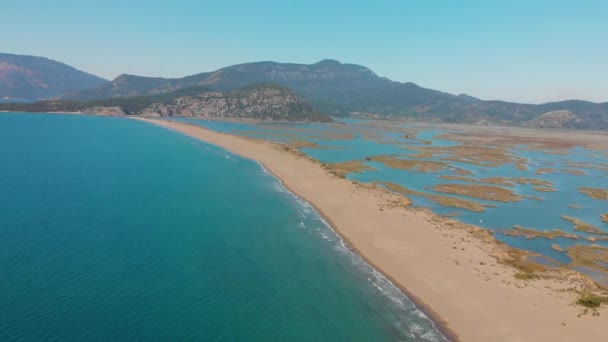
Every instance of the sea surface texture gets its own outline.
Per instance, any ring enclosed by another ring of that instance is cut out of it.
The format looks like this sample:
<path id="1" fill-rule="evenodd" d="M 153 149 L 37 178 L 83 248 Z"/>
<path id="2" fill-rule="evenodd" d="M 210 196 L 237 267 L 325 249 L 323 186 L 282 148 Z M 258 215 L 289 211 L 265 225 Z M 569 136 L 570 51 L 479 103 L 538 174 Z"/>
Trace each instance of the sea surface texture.
<path id="1" fill-rule="evenodd" d="M 138 340 L 265 341 L 445 341 L 435 327 L 405 296 L 343 245 L 309 205 L 296 198 L 258 164 L 236 156 L 224 150 L 165 129 L 126 118 L 60 115 L 0 113 L 0 309 L 0 341 L 134 341 Z"/>

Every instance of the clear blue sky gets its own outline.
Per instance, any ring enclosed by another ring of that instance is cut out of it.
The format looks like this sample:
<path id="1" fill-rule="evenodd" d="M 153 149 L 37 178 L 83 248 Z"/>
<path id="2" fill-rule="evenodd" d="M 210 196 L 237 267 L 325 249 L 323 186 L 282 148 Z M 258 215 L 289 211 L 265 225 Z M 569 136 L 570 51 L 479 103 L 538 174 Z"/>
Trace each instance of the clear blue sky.
<path id="1" fill-rule="evenodd" d="M 0 52 L 45 56 L 110 79 L 122 73 L 166 77 L 183 76 L 239 63 L 264 60 L 309 63 L 328 58 L 367 66 L 380 75 L 399 81 L 411 81 L 423 86 L 453 93 L 465 93 L 482 98 L 535 102 L 574 98 L 608 102 L 608 0 L 567 0 L 456 1 L 452 0 L 386 1 L 351 1 L 309 0 L 305 1 L 155 0 L 0 0 Z"/>

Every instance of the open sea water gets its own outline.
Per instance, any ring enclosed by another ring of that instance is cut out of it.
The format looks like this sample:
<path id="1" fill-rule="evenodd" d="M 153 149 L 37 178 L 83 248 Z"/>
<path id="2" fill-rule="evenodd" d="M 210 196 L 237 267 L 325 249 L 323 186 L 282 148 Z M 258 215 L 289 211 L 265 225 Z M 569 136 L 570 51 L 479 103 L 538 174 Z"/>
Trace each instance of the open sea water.
<path id="1" fill-rule="evenodd" d="M 0 341 L 190 340 L 219 341 L 446 341 L 430 320 L 394 286 L 350 251 L 308 204 L 296 198 L 258 164 L 211 145 L 150 124 L 122 118 L 65 115 L 0 113 Z"/>

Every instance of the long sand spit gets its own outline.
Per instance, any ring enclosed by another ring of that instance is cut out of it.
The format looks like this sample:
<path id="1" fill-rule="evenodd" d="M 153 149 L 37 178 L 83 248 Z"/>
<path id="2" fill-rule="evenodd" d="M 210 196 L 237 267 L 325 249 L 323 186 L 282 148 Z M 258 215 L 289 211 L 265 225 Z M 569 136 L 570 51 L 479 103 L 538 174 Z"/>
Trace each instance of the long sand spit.
<path id="1" fill-rule="evenodd" d="M 519 280 L 515 278 L 517 270 L 497 262 L 488 243 L 475 237 L 470 230 L 453 228 L 429 211 L 390 205 L 399 201 L 400 197 L 372 187 L 367 187 L 333 175 L 309 158 L 273 143 L 220 133 L 189 124 L 144 118 L 137 118 L 219 146 L 239 155 L 257 161 L 278 178 L 294 193 L 313 205 L 343 239 L 364 258 L 398 286 L 443 328 L 444 332 L 453 340 L 472 341 L 605 341 L 608 336 L 608 313 L 603 309 L 600 315 L 582 314 L 581 307 L 574 305 L 578 295 L 567 289 L 573 285 L 562 279 Z"/>

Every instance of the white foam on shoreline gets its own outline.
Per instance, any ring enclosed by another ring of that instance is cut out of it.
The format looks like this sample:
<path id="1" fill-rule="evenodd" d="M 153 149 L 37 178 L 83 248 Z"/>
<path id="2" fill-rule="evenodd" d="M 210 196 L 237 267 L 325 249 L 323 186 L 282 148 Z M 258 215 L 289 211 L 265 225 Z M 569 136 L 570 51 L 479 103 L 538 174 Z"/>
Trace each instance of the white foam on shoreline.
<path id="1" fill-rule="evenodd" d="M 409 322 L 408 326 L 404 327 L 401 321 L 397 322 L 398 326 L 402 332 L 410 336 L 415 339 L 422 339 L 428 341 L 450 341 L 438 328 L 435 322 L 431 319 L 392 282 L 367 262 L 351 248 L 348 245 L 326 220 L 320 215 L 312 205 L 302 198 L 288 189 L 280 178 L 279 178 L 266 169 L 264 165 L 258 161 L 238 154 L 225 147 L 206 141 L 182 132 L 173 128 L 159 125 L 183 136 L 189 137 L 206 144 L 211 145 L 227 152 L 236 158 L 240 158 L 251 161 L 257 164 L 263 172 L 274 180 L 272 188 L 276 191 L 290 195 L 299 205 L 302 210 L 299 214 L 303 217 L 314 216 L 332 235 L 332 237 L 337 243 L 334 249 L 346 254 L 350 259 L 354 266 L 363 272 L 372 276 L 368 280 L 372 286 L 403 310 L 415 315 L 419 318 L 427 321 L 432 328 L 422 333 L 425 329 L 413 322 Z M 332 240 L 329 236 L 325 234 L 321 237 L 325 240 Z"/>
<path id="2" fill-rule="evenodd" d="M 264 174 L 270 177 L 274 180 L 272 188 L 279 192 L 289 194 L 298 204 L 305 214 L 298 210 L 303 217 L 309 217 L 314 215 L 315 219 L 321 222 L 325 229 L 331 233 L 332 237 L 330 237 L 319 229 L 317 229 L 322 239 L 327 240 L 333 240 L 338 243 L 333 249 L 347 255 L 355 267 L 361 271 L 370 275 L 367 279 L 376 290 L 402 309 L 428 322 L 432 329 L 427 329 L 413 322 L 409 322 L 408 327 L 400 327 L 407 330 L 403 331 L 414 338 L 422 339 L 426 341 L 449 341 L 449 339 L 442 334 L 435 322 L 431 319 L 420 309 L 408 297 L 403 291 L 376 269 L 368 263 L 348 245 L 326 220 L 321 216 L 311 204 L 290 190 L 284 185 L 283 181 L 268 170 L 261 163 L 256 160 L 248 159 L 258 164 Z"/>

